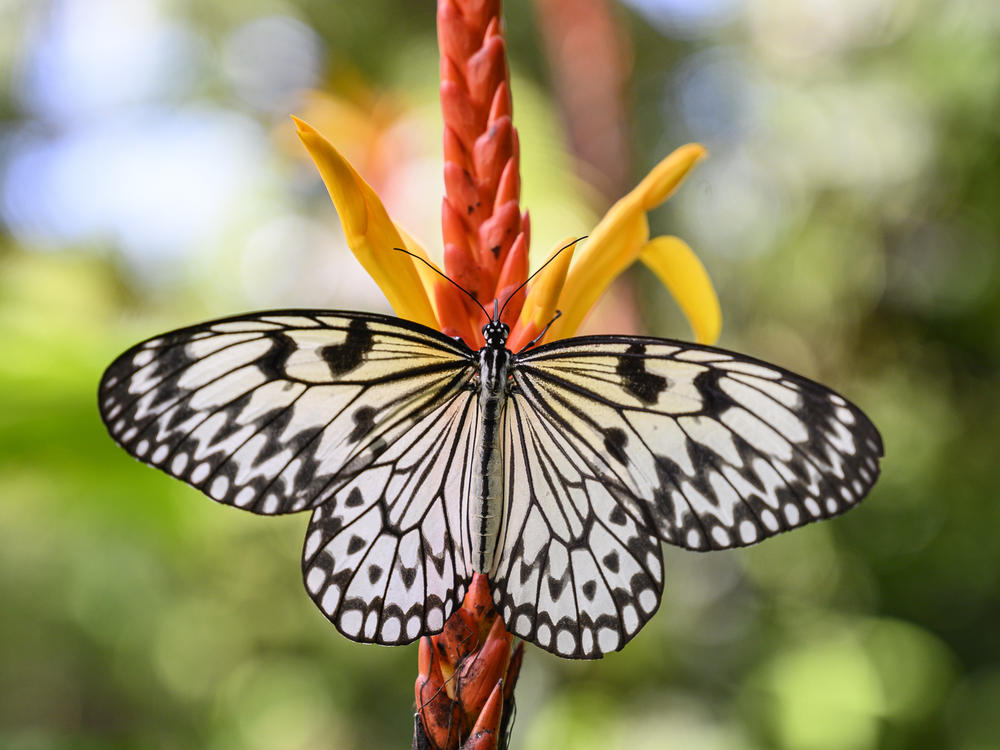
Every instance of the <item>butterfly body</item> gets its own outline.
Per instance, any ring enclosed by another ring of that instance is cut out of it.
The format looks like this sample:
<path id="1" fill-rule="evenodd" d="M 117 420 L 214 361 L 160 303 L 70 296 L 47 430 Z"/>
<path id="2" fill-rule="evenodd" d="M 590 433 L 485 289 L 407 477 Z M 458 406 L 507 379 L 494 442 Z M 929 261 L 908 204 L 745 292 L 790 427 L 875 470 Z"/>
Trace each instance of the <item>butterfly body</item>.
<path id="1" fill-rule="evenodd" d="M 466 529 L 473 571 L 483 573 L 489 573 L 493 560 L 497 535 L 500 526 L 503 497 L 502 425 L 509 389 L 509 375 L 515 356 L 505 345 L 510 329 L 500 321 L 492 321 L 483 328 L 485 346 L 477 352 L 480 366 L 478 380 L 478 416 L 472 461 L 478 470 L 471 473 L 471 488 L 468 496 L 471 507 L 470 519 Z"/>
<path id="2" fill-rule="evenodd" d="M 100 413 L 112 437 L 135 457 L 188 483 L 218 502 L 264 515 L 311 511 L 302 563 L 305 588 L 321 611 L 345 635 L 359 641 L 398 645 L 438 631 L 460 602 L 475 571 L 487 574 L 497 611 L 511 632 L 563 657 L 596 658 L 627 643 L 657 609 L 663 587 L 662 541 L 700 551 L 744 546 L 801 525 L 840 514 L 858 503 L 876 481 L 883 445 L 876 429 L 859 409 L 826 387 L 765 362 L 728 351 L 651 337 L 606 336 L 565 339 L 514 353 L 506 348 L 507 326 L 493 320 L 484 328 L 485 346 L 477 351 L 430 328 L 387 316 L 345 311 L 281 310 L 212 321 L 155 337 L 124 352 L 105 372 L 99 391 Z"/>

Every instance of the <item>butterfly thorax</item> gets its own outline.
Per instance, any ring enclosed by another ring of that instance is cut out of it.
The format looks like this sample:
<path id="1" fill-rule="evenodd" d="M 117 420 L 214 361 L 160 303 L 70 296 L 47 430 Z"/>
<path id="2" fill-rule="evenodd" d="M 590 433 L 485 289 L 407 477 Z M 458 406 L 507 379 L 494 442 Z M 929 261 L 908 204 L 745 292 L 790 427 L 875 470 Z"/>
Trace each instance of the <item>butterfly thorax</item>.
<path id="1" fill-rule="evenodd" d="M 480 369 L 478 383 L 478 422 L 474 445 L 472 478 L 469 496 L 468 538 L 472 565 L 477 572 L 489 572 L 492 565 L 503 502 L 502 421 L 507 398 L 509 370 L 514 355 L 505 345 L 508 331 L 507 326 L 497 321 L 492 321 L 482 329 L 487 344 L 479 352 Z"/>

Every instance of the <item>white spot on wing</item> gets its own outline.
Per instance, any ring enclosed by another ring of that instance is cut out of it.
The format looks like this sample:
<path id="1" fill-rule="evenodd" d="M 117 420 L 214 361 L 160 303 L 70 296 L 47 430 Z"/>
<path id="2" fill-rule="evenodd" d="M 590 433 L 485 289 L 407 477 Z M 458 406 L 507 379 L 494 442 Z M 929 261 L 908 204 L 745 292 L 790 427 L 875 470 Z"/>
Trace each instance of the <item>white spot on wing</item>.
<path id="1" fill-rule="evenodd" d="M 730 536 L 722 526 L 714 526 L 712 529 L 711 534 L 714 541 L 721 547 L 726 547 L 730 546 L 731 542 Z"/>
<path id="2" fill-rule="evenodd" d="M 359 636 L 363 623 L 363 617 L 361 612 L 357 610 L 349 610 L 343 613 L 340 619 L 340 626 L 343 632 L 351 636 Z"/>
<path id="3" fill-rule="evenodd" d="M 223 475 L 219 475 L 212 482 L 209 492 L 210 496 L 220 501 L 226 494 L 229 488 L 229 478 Z"/>
<path id="4" fill-rule="evenodd" d="M 316 567 L 312 567 L 306 577 L 306 587 L 310 593 L 314 595 L 317 594 L 327 578 L 324 571 Z"/>

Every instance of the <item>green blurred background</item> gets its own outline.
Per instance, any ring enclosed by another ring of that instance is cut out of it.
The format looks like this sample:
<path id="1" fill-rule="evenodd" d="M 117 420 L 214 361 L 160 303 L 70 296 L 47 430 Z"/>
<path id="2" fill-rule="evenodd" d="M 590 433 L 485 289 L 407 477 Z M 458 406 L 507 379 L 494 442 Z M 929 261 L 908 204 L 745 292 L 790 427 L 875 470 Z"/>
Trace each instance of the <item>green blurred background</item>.
<path id="1" fill-rule="evenodd" d="M 531 210 L 536 263 L 559 237 L 588 231 L 604 209 L 674 147 L 696 139 L 713 154 L 652 220 L 654 232 L 681 234 L 699 252 L 717 285 L 725 316 L 722 344 L 817 377 L 863 405 L 885 437 L 884 476 L 860 509 L 743 551 L 702 555 L 666 549 L 668 579 L 662 608 L 625 651 L 594 663 L 565 662 L 529 647 L 518 693 L 515 747 L 843 750 L 1000 747 L 1000 512 L 995 479 L 999 441 L 1000 5 L 989 0 L 627 0 L 512 0 L 506 5 L 517 124 L 523 148 L 524 205 Z M 376 187 L 397 219 L 438 252 L 441 175 L 433 3 L 407 0 L 1 0 L 0 5 L 0 723 L 1 748 L 159 748 L 266 749 L 403 747 L 410 741 L 416 651 L 350 644 L 323 619 L 301 588 L 298 562 L 304 517 L 264 519 L 232 511 L 131 460 L 104 435 L 94 400 L 100 371 L 125 346 L 162 330 L 251 309 L 308 305 L 386 310 L 385 302 L 346 249 L 333 208 L 291 130 L 291 111 L 318 125 Z M 618 283 L 589 328 L 688 337 L 685 321 L 651 275 L 638 267 Z"/>

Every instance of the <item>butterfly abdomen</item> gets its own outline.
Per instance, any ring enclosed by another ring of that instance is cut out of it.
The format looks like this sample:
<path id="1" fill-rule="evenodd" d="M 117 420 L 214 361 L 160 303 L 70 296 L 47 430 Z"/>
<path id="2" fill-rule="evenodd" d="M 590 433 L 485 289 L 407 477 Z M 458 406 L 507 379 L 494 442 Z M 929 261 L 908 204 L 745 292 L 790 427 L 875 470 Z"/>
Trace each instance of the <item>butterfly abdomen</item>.
<path id="1" fill-rule="evenodd" d="M 502 503 L 503 464 L 501 450 L 501 425 L 507 394 L 508 370 L 513 354 L 502 345 L 485 347 L 480 353 L 479 406 L 479 421 L 473 456 L 475 470 L 472 475 L 469 522 L 470 556 L 476 572 L 489 572 L 492 564 L 495 544 L 499 527 Z"/>

